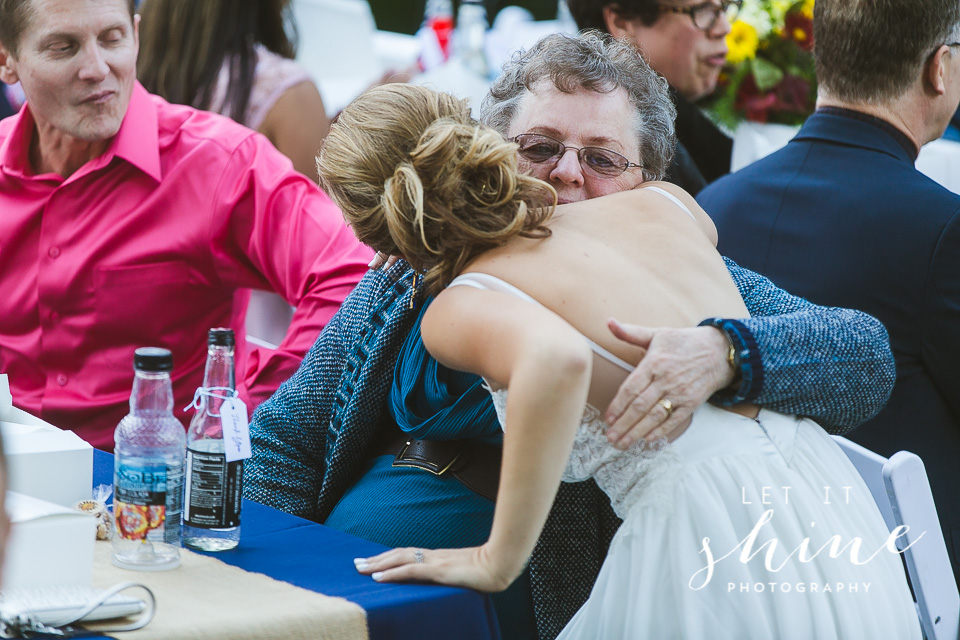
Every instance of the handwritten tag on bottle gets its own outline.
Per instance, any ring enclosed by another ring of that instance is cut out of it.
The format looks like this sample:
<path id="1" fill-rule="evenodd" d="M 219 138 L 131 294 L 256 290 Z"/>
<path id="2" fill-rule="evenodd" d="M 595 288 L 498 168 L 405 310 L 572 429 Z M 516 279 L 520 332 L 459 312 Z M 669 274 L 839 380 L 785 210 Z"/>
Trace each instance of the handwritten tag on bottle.
<path id="1" fill-rule="evenodd" d="M 246 405 L 241 399 L 235 397 L 224 401 L 220 409 L 223 431 L 223 435 L 225 450 L 225 455 L 227 463 L 252 457 Z"/>

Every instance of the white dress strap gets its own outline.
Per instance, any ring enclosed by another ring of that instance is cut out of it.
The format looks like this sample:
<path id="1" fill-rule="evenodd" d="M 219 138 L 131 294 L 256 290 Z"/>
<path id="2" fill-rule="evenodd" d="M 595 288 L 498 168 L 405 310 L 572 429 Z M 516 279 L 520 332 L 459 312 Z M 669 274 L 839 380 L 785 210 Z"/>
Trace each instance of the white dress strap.
<path id="1" fill-rule="evenodd" d="M 517 287 L 495 276 L 479 272 L 469 272 L 456 277 L 448 286 L 468 286 L 478 289 L 496 291 L 513 295 L 524 300 L 543 307 L 541 303 Z M 587 337 L 583 336 L 593 350 L 597 355 L 629 372 L 633 371 L 634 367 L 592 340 Z"/>
<path id="2" fill-rule="evenodd" d="M 653 186 L 649 186 L 640 188 L 655 192 L 667 198 L 675 204 L 682 210 L 685 212 L 696 222 L 696 218 L 694 215 L 684 203 L 673 194 L 659 187 Z"/>

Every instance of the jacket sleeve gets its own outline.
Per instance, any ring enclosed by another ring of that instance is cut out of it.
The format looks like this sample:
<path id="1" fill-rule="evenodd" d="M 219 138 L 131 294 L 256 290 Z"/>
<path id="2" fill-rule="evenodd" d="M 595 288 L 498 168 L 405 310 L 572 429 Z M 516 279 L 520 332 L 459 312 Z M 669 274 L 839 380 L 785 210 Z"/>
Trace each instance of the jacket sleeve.
<path id="1" fill-rule="evenodd" d="M 751 402 L 782 412 L 810 416 L 831 433 L 842 434 L 877 414 L 889 398 L 895 379 L 895 366 L 886 329 L 879 320 L 865 313 L 850 309 L 818 306 L 779 288 L 768 279 L 724 258 L 733 279 L 740 291 L 751 317 L 744 319 L 709 318 L 702 323 L 718 327 L 725 332 L 739 351 L 741 366 L 740 386 L 717 394 L 712 400 L 720 404 Z"/>
<path id="2" fill-rule="evenodd" d="M 957 211 L 945 226 L 934 251 L 925 285 L 922 327 L 917 328 L 921 336 L 923 364 L 929 371 L 934 384 L 951 409 L 955 421 L 960 423 L 960 375 L 956 372 L 960 358 L 960 259 L 960 211 Z"/>
<path id="3" fill-rule="evenodd" d="M 345 319 L 348 314 L 349 297 L 343 308 L 330 320 L 294 375 L 255 411 L 250 427 L 252 457 L 245 462 L 243 491 L 246 498 L 305 518 L 320 521 L 317 504 L 326 470 L 327 426 L 330 422 L 336 386 L 341 375 L 350 332 Z"/>

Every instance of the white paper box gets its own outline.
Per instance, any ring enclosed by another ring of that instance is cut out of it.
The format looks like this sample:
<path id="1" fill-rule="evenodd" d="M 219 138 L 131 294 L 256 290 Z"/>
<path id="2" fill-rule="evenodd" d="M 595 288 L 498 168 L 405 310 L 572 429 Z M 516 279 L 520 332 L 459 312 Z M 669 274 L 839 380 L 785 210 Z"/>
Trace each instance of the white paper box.
<path id="1" fill-rule="evenodd" d="M 88 514 L 8 490 L 6 497 L 7 510 L 12 522 L 3 568 L 2 589 L 60 585 L 90 585 L 92 578 L 93 557 L 96 534 L 96 519 Z"/>
<path id="2" fill-rule="evenodd" d="M 92 494 L 93 447 L 73 432 L 62 430 L 13 406 L 6 375 L 0 375 L 0 430 L 3 436 L 8 474 L 8 489 L 71 508 L 80 500 L 89 499 Z"/>

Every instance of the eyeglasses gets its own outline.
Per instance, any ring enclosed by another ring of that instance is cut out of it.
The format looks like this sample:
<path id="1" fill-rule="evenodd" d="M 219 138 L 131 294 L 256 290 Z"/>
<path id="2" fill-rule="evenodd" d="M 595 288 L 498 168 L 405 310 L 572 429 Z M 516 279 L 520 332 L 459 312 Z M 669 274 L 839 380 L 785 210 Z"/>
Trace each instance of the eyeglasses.
<path id="1" fill-rule="evenodd" d="M 630 162 L 627 158 L 611 150 L 599 147 L 590 147 L 576 148 L 568 146 L 553 138 L 544 135 L 527 133 L 516 136 L 511 139 L 519 145 L 518 153 L 524 159 L 537 164 L 558 162 L 567 150 L 576 150 L 581 167 L 588 173 L 601 178 L 611 178 L 619 176 L 629 168 L 641 168 L 642 165 Z"/>
<path id="2" fill-rule="evenodd" d="M 728 22 L 732 23 L 736 18 L 743 4 L 743 0 L 721 0 L 720 4 L 713 2 L 705 2 L 689 7 L 680 7 L 672 5 L 659 5 L 662 10 L 670 12 L 689 15 L 694 25 L 699 29 L 706 32 L 711 30 L 716 26 L 721 14 L 725 15 Z"/>

